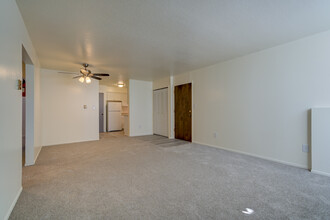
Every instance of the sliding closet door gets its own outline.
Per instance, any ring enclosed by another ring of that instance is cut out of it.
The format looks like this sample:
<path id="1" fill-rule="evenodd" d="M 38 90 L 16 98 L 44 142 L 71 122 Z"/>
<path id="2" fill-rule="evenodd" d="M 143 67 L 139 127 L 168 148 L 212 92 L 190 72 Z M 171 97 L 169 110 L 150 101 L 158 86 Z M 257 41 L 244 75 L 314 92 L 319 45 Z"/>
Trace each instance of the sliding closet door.
<path id="1" fill-rule="evenodd" d="M 167 88 L 163 89 L 155 90 L 153 94 L 153 124 L 154 134 L 160 135 L 168 137 L 168 89 Z"/>
<path id="2" fill-rule="evenodd" d="M 158 127 L 157 127 L 159 123 L 158 122 L 158 101 L 157 103 L 158 98 L 157 95 L 158 95 L 157 91 L 159 90 L 155 90 L 154 92 L 153 90 L 153 133 L 156 134 L 158 133 Z"/>
<path id="3" fill-rule="evenodd" d="M 159 90 L 160 94 L 160 98 L 161 102 L 159 114 L 160 114 L 160 122 L 159 131 L 160 135 L 162 135 L 168 137 L 168 89 L 166 88 L 164 89 Z"/>

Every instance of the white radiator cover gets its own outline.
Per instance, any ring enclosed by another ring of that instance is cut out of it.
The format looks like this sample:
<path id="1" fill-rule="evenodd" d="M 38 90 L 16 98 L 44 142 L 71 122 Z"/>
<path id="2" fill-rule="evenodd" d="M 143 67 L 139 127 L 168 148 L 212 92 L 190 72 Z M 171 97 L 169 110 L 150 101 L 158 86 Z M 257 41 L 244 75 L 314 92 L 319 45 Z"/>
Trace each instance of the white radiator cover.
<path id="1" fill-rule="evenodd" d="M 328 176 L 330 176 L 330 108 L 313 108 L 311 111 L 311 139 L 312 143 L 311 150 L 311 170 L 312 172 Z"/>

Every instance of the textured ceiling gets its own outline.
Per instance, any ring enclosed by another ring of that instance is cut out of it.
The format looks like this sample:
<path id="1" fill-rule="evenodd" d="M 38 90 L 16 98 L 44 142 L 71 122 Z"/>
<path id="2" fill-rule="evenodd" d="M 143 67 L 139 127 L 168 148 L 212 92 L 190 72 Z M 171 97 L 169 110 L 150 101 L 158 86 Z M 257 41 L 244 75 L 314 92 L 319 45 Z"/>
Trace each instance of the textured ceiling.
<path id="1" fill-rule="evenodd" d="M 324 0 L 188 0 L 20 0 L 16 0 L 18 4 L 43 68 L 71 71 L 76 71 L 80 68 L 79 63 L 86 62 L 94 66 L 91 70 L 108 72 L 112 75 L 110 83 L 131 78 L 145 80 L 150 80 L 199 68 L 236 57 L 291 41 L 312 34 L 330 29 L 330 0 Z"/>

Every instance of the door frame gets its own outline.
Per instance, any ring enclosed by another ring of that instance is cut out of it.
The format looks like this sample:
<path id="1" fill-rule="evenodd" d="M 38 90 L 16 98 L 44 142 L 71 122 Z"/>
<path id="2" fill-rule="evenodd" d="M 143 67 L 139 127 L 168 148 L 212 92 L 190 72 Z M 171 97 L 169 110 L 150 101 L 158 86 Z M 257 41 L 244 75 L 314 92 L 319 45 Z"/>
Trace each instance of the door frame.
<path id="1" fill-rule="evenodd" d="M 104 102 L 103 103 L 102 106 L 103 104 L 102 112 L 103 110 L 103 114 L 102 127 L 102 132 L 105 132 L 104 128 L 106 127 L 104 126 L 105 120 L 105 114 L 104 116 L 105 112 L 105 99 L 104 95 L 105 96 L 103 92 L 99 92 L 99 124 L 101 120 L 100 119 L 100 110 L 101 110 L 100 106 L 101 108 L 100 103 L 101 105 L 100 101 Z M 100 95 L 102 94 L 103 96 L 103 100 L 100 100 Z M 101 128 L 100 126 L 102 125 L 99 125 L 99 133 L 101 133 L 100 128 Z"/>
<path id="2" fill-rule="evenodd" d="M 174 104 L 174 116 L 173 114 L 174 122 L 174 138 L 176 138 L 176 120 L 175 122 L 176 114 L 176 109 L 175 100 L 176 98 L 175 89 L 178 85 L 179 86 L 190 84 L 191 90 L 191 121 L 190 125 L 191 137 L 189 141 L 189 142 L 193 142 L 193 105 L 194 107 L 193 100 L 193 83 L 191 82 L 187 82 L 189 83 L 178 84 L 173 86 L 173 90 L 174 98 L 173 100 Z"/>
<path id="3" fill-rule="evenodd" d="M 26 94 L 25 99 L 25 162 L 24 166 L 29 166 L 34 165 L 37 158 L 41 150 L 41 146 L 40 140 L 36 139 L 35 135 L 36 131 L 37 123 L 35 117 L 40 109 L 36 108 L 39 106 L 35 106 L 35 90 L 40 89 L 38 84 L 36 86 L 35 73 L 35 68 L 33 63 L 29 55 L 25 49 L 23 44 L 22 47 L 22 60 L 25 64 L 25 80 L 26 84 L 25 93 Z"/>

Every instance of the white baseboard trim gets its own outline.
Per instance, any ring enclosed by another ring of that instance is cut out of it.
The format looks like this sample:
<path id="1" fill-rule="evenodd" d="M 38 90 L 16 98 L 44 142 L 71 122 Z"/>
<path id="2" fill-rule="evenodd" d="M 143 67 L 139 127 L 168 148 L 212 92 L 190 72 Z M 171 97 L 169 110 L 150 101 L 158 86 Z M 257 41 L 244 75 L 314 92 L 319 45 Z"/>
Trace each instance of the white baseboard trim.
<path id="1" fill-rule="evenodd" d="M 129 135 L 129 137 L 133 137 L 146 136 L 153 135 L 153 133 L 148 133 L 144 134 L 139 134 Z"/>
<path id="2" fill-rule="evenodd" d="M 266 160 L 279 163 L 282 164 L 291 166 L 305 169 L 309 169 L 307 168 L 309 167 L 298 164 L 284 161 L 271 158 L 258 155 L 257 154 L 249 153 L 237 150 L 227 148 L 219 146 L 206 144 L 200 142 L 194 141 L 192 142 L 194 143 L 207 146 L 216 148 L 228 151 L 233 152 L 250 156 Z"/>
<path id="3" fill-rule="evenodd" d="M 312 168 L 311 172 L 317 174 L 325 176 L 330 177 L 330 173 L 327 173 L 322 171 L 314 170 Z"/>
<path id="4" fill-rule="evenodd" d="M 32 163 L 25 163 L 24 167 L 25 166 L 32 166 L 36 163 L 34 162 Z"/>
<path id="5" fill-rule="evenodd" d="M 94 139 L 79 140 L 75 141 L 64 142 L 60 143 L 55 143 L 43 144 L 42 148 L 43 147 L 55 146 L 60 145 L 73 144 L 85 142 L 95 141 L 99 141 L 101 139 L 98 137 Z"/>
<path id="6" fill-rule="evenodd" d="M 4 219 L 4 220 L 8 220 L 12 212 L 12 210 L 13 210 L 20 195 L 23 189 L 22 186 L 21 186 L 10 207 Z"/>
<path id="7" fill-rule="evenodd" d="M 38 149 L 38 152 L 35 153 L 35 155 L 33 163 L 28 163 L 26 162 L 24 166 L 31 166 L 35 165 L 37 159 L 41 151 L 42 147 L 43 146 L 39 147 L 34 149 Z"/>
<path id="8" fill-rule="evenodd" d="M 35 164 L 38 157 L 41 151 L 42 147 L 42 146 L 36 149 L 39 149 L 37 153 L 35 154 L 34 163 Z"/>

